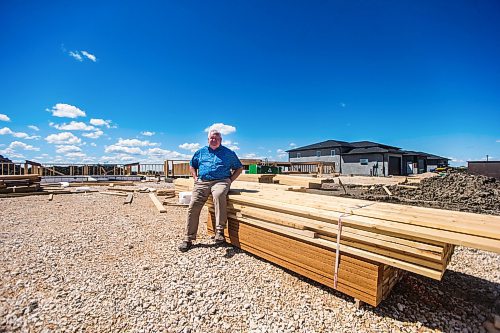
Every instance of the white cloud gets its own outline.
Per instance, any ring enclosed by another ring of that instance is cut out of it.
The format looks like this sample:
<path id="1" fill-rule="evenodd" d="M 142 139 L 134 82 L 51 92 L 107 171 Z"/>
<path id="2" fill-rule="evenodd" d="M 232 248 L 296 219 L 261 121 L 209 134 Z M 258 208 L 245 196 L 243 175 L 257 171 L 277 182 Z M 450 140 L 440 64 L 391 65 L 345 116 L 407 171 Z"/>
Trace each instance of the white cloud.
<path id="1" fill-rule="evenodd" d="M 298 146 L 294 143 L 290 143 L 289 146 L 291 147 L 295 147 Z"/>
<path id="2" fill-rule="evenodd" d="M 0 121 L 2 121 L 9 122 L 10 120 L 10 119 L 7 115 L 3 114 L 0 114 Z"/>
<path id="3" fill-rule="evenodd" d="M 31 130 L 39 131 L 40 130 L 37 126 L 33 125 L 29 125 L 28 128 L 33 129 Z"/>
<path id="4" fill-rule="evenodd" d="M 97 60 L 95 55 L 91 54 L 86 51 L 82 50 L 81 53 L 82 55 L 86 57 L 90 60 L 94 62 L 96 62 L 96 60 Z"/>
<path id="5" fill-rule="evenodd" d="M 93 61 L 91 62 L 96 62 L 97 60 L 96 56 L 88 52 L 83 50 L 79 51 L 78 50 L 76 51 L 69 51 L 68 54 L 69 55 L 76 60 L 83 63 L 84 57 L 87 59 Z M 63 46 L 63 51 L 67 51 L 66 50 Z"/>
<path id="6" fill-rule="evenodd" d="M 13 133 L 11 129 L 7 127 L 4 127 L 0 129 L 0 135 L 14 134 Z"/>
<path id="7" fill-rule="evenodd" d="M 8 148 L 13 149 L 18 149 L 34 151 L 39 151 L 40 149 L 40 148 L 25 144 L 25 143 L 17 141 L 13 141 L 15 142 L 11 142 Z"/>
<path id="8" fill-rule="evenodd" d="M 51 112 L 53 116 L 59 117 L 76 118 L 82 116 L 80 117 L 85 117 L 86 113 L 82 110 L 75 106 L 74 106 L 67 104 L 62 103 L 58 103 L 50 109 L 46 109 L 46 111 Z"/>
<path id="9" fill-rule="evenodd" d="M 26 133 L 22 132 L 15 132 L 11 134 L 13 135 L 13 136 L 18 138 L 29 139 L 38 139 L 41 137 L 39 136 L 30 136 Z"/>
<path id="10" fill-rule="evenodd" d="M 103 135 L 104 133 L 103 131 L 99 130 L 97 130 L 97 131 L 89 133 L 83 133 L 82 136 L 87 137 L 92 139 L 96 139 Z"/>
<path id="11" fill-rule="evenodd" d="M 113 156 L 101 156 L 99 160 L 101 164 L 102 163 L 119 163 L 135 161 L 137 160 L 137 158 L 133 156 L 131 156 L 127 154 L 117 154 Z"/>
<path id="12" fill-rule="evenodd" d="M 92 142 L 91 141 L 90 146 L 95 147 L 97 146 L 96 143 Z"/>
<path id="13" fill-rule="evenodd" d="M 462 163 L 466 162 L 462 159 L 453 157 L 446 157 L 449 158 L 451 162 L 458 163 Z"/>
<path id="14" fill-rule="evenodd" d="M 0 154 L 5 156 L 6 158 L 7 156 L 11 159 L 25 159 L 25 157 L 23 154 L 17 153 L 11 149 L 8 148 L 4 150 L 0 150 Z"/>
<path id="15" fill-rule="evenodd" d="M 106 126 L 108 128 L 112 127 L 110 126 L 111 120 L 107 120 L 96 118 L 92 118 L 89 123 L 95 126 Z"/>
<path id="16" fill-rule="evenodd" d="M 82 56 L 80 55 L 78 51 L 69 51 L 68 54 L 76 60 L 82 62 L 83 60 Z"/>
<path id="17" fill-rule="evenodd" d="M 81 158 L 86 157 L 86 154 L 82 152 L 71 152 L 66 154 L 65 155 L 65 156 L 72 159 L 77 158 Z"/>
<path id="18" fill-rule="evenodd" d="M 258 154 L 252 153 L 247 153 L 249 154 L 245 154 L 244 157 L 244 158 L 251 159 L 261 159 L 264 157 L 260 156 L 256 155 Z"/>
<path id="19" fill-rule="evenodd" d="M 91 131 L 95 129 L 95 127 L 90 125 L 88 125 L 83 122 L 72 121 L 68 124 L 64 123 L 63 124 L 59 124 L 49 123 L 49 125 L 57 129 L 62 130 L 67 130 L 71 131 L 72 130 Z"/>
<path id="20" fill-rule="evenodd" d="M 155 135 L 155 132 L 149 131 L 144 131 L 140 133 L 144 136 L 151 136 Z"/>
<path id="21" fill-rule="evenodd" d="M 500 143 L 500 139 L 495 141 L 498 143 Z"/>
<path id="22" fill-rule="evenodd" d="M 142 141 L 137 139 L 125 139 L 119 138 L 118 142 L 114 145 L 121 146 L 136 147 L 155 146 L 159 144 L 155 143 L 154 143 L 147 140 Z"/>
<path id="23" fill-rule="evenodd" d="M 215 129 L 219 131 L 222 135 L 227 135 L 237 131 L 235 127 L 230 125 L 226 125 L 222 123 L 215 123 L 205 129 L 205 133 L 206 131 L 208 133 L 210 130 Z"/>
<path id="24" fill-rule="evenodd" d="M 147 150 L 146 154 L 151 156 L 157 159 L 157 160 L 174 159 L 189 159 L 193 156 L 187 154 L 179 153 L 181 152 L 167 150 L 159 148 L 151 148 Z"/>
<path id="25" fill-rule="evenodd" d="M 77 137 L 73 134 L 70 132 L 63 132 L 56 134 L 52 134 L 46 137 L 45 139 L 48 143 L 55 144 L 69 144 L 67 145 L 77 144 L 81 143 L 81 139 Z"/>
<path id="26" fill-rule="evenodd" d="M 56 153 L 63 154 L 73 152 L 80 152 L 82 151 L 81 148 L 73 145 L 59 145 L 58 147 L 57 145 Z"/>
<path id="27" fill-rule="evenodd" d="M 200 148 L 200 144 L 198 143 L 184 143 L 180 145 L 179 144 L 179 148 L 187 150 L 191 150 L 189 151 L 194 152 L 196 151 Z"/>
<path id="28" fill-rule="evenodd" d="M 288 153 L 282 149 L 277 149 L 277 158 L 281 160 L 282 160 L 288 157 Z"/>
<path id="29" fill-rule="evenodd" d="M 228 147 L 228 148 L 234 151 L 241 149 L 237 146 L 235 145 L 231 145 L 226 147 Z"/>
<path id="30" fill-rule="evenodd" d="M 120 146 L 121 145 L 111 145 L 106 147 L 105 150 L 106 153 L 123 153 L 137 155 L 142 155 L 145 153 L 140 148 L 136 147 Z"/>
<path id="31" fill-rule="evenodd" d="M 30 136 L 26 133 L 22 132 L 15 132 L 11 130 L 11 129 L 7 127 L 4 127 L 0 129 L 0 135 L 11 135 L 17 138 L 28 139 L 38 139 L 41 137 L 37 136 Z"/>

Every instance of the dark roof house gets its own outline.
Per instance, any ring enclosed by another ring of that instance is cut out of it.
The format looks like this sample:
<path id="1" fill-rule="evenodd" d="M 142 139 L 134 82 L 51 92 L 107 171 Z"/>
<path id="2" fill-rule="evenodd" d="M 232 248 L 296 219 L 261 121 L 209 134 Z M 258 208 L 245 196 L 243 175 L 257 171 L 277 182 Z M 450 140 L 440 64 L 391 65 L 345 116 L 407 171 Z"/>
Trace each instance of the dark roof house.
<path id="1" fill-rule="evenodd" d="M 345 174 L 368 175 L 404 175 L 425 172 L 442 165 L 447 165 L 448 159 L 446 158 L 422 152 L 407 151 L 395 146 L 388 145 L 370 141 L 362 141 L 350 142 L 335 140 L 329 140 L 288 150 L 289 158 L 289 162 L 327 162 L 334 163 L 336 171 Z"/>

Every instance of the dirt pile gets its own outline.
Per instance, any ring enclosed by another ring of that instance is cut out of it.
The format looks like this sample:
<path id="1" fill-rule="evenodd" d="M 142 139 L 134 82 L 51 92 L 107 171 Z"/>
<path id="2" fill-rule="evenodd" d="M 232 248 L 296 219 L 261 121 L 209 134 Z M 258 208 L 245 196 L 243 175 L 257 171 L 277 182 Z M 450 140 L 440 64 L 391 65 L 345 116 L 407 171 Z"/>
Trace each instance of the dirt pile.
<path id="1" fill-rule="evenodd" d="M 378 186 L 359 195 L 359 197 L 364 199 L 396 202 L 435 208 L 439 208 L 485 214 L 500 215 L 500 181 L 494 178 L 478 175 L 472 175 L 465 172 L 451 172 L 441 176 L 425 179 L 415 188 L 409 188 L 397 186 L 388 186 L 393 196 L 389 196 L 381 186 Z"/>

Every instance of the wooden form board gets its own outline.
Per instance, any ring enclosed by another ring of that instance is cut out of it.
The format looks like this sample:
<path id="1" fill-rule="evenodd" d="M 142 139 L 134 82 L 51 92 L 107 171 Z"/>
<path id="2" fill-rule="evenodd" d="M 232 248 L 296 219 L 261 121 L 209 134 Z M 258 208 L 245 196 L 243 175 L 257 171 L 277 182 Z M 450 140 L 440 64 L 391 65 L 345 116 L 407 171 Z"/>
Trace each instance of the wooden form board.
<path id="1" fill-rule="evenodd" d="M 131 204 L 133 199 L 133 194 L 131 193 L 129 193 L 124 201 L 124 204 Z"/>
<path id="2" fill-rule="evenodd" d="M 334 274 L 335 252 L 318 245 L 308 243 L 302 240 L 290 237 L 230 218 L 228 222 L 228 227 L 225 231 L 226 240 L 235 246 L 304 276 L 330 287 L 334 287 Z M 339 256 L 339 269 L 337 290 L 376 307 L 388 294 L 401 275 L 400 271 L 382 264 L 344 253 Z M 207 228 L 213 234 L 215 219 L 212 212 L 208 215 Z"/>
<path id="3" fill-rule="evenodd" d="M 153 203 L 160 213 L 164 213 L 167 211 L 166 209 L 154 193 L 149 193 L 149 196 Z"/>
<path id="4" fill-rule="evenodd" d="M 279 174 L 274 177 L 274 181 L 282 185 L 301 186 L 308 188 L 312 188 L 310 189 L 317 188 L 315 189 L 321 188 L 322 184 L 334 182 L 334 179 L 322 178 L 317 178 L 297 176 L 287 175 L 283 175 Z"/>

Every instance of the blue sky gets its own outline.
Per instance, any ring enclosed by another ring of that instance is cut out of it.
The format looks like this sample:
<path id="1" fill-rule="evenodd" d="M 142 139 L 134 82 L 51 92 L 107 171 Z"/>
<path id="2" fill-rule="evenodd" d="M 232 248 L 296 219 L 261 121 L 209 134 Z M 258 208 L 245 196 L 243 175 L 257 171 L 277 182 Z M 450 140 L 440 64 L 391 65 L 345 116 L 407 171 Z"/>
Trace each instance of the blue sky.
<path id="1" fill-rule="evenodd" d="M 468 160 L 500 159 L 500 1 L 401 1 L 392 1 L 0 1 L 0 154 L 17 161 L 28 159 L 47 163 L 148 162 L 189 158 L 196 148 L 206 144 L 206 129 L 215 124 L 223 130 L 225 143 L 243 158 L 259 157 L 286 161 L 285 150 L 329 139 L 347 141 L 369 140 L 413 150 L 423 151 L 451 158 L 456 166 Z"/>

